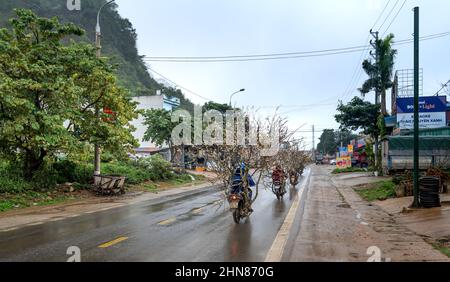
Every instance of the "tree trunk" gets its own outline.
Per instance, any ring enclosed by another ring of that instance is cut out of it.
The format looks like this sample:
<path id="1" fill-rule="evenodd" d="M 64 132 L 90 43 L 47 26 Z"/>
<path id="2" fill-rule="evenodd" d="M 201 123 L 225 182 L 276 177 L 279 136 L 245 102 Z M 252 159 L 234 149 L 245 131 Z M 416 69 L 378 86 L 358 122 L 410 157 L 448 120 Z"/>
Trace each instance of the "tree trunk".
<path id="1" fill-rule="evenodd" d="M 25 154 L 24 175 L 27 180 L 32 180 L 33 176 L 34 176 L 35 172 L 42 168 L 43 164 L 44 164 L 44 160 L 47 154 L 47 152 L 43 149 L 41 149 L 39 154 L 31 150 L 27 150 Z"/>
<path id="2" fill-rule="evenodd" d="M 387 116 L 387 110 L 386 93 L 386 89 L 382 89 L 381 94 L 381 109 L 383 116 Z"/>

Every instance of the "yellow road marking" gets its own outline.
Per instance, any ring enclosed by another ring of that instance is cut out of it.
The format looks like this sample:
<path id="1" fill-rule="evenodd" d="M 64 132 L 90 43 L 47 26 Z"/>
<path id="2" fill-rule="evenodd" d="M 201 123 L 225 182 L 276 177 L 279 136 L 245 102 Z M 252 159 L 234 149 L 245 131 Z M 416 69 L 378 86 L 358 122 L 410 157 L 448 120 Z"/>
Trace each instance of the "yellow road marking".
<path id="1" fill-rule="evenodd" d="M 120 237 L 116 239 L 109 242 L 103 244 L 98 247 L 100 248 L 107 248 L 122 242 L 128 240 L 128 237 Z"/>
<path id="2" fill-rule="evenodd" d="M 174 223 L 176 220 L 176 218 L 174 217 L 160 222 L 159 221 L 158 225 L 168 225 Z"/>
<path id="3" fill-rule="evenodd" d="M 190 213 L 194 214 L 198 214 L 202 212 L 203 210 L 203 208 L 199 208 L 192 210 L 192 212 Z"/>

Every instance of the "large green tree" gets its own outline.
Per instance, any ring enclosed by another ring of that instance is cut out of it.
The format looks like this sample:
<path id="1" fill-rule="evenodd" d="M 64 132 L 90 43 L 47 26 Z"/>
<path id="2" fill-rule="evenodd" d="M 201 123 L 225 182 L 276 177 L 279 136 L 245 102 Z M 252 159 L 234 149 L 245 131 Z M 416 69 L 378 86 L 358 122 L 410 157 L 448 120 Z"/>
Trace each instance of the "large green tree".
<path id="1" fill-rule="evenodd" d="M 349 130 L 356 131 L 362 130 L 364 134 L 369 135 L 375 140 L 378 140 L 382 131 L 380 128 L 378 120 L 380 110 L 380 106 L 373 104 L 369 102 L 365 101 L 359 97 L 355 97 L 352 101 L 345 105 L 341 101 L 337 109 L 338 114 L 334 115 L 336 120 L 341 126 L 341 129 L 345 129 Z M 381 167 L 381 163 L 380 152 L 377 147 L 377 152 L 378 156 L 376 165 L 377 169 Z"/>
<path id="2" fill-rule="evenodd" d="M 381 111 L 384 117 L 387 115 L 386 95 L 386 91 L 394 85 L 392 80 L 396 54 L 398 50 L 392 49 L 392 46 L 394 38 L 394 34 L 389 34 L 386 38 L 377 40 L 375 43 L 376 48 L 375 52 L 377 53 L 378 59 L 377 61 L 365 60 L 362 65 L 363 69 L 369 77 L 359 90 L 364 95 L 368 94 L 371 91 L 378 91 L 381 97 Z"/>
<path id="3" fill-rule="evenodd" d="M 132 137 L 130 121 L 137 117 L 134 104 L 126 91 L 118 86 L 113 67 L 104 59 L 98 59 L 95 55 L 95 48 L 91 45 L 69 41 L 71 37 L 81 36 L 84 31 L 73 24 L 61 24 L 56 18 L 50 19 L 39 17 L 29 10 L 16 10 L 17 16 L 10 21 L 11 29 L 0 29 L 0 149 L 3 154 L 23 164 L 24 173 L 27 178 L 32 178 L 35 172 L 43 167 L 46 160 L 51 161 L 56 155 L 73 152 L 88 143 L 92 144 L 96 143 L 111 150 L 122 150 L 136 145 L 136 140 Z M 100 110 L 100 119 L 96 115 L 96 109 Z"/>
<path id="4" fill-rule="evenodd" d="M 357 131 L 362 130 L 364 134 L 369 135 L 375 138 L 379 138 L 380 132 L 378 125 L 377 126 L 378 120 L 377 120 L 379 109 L 379 105 L 376 105 L 364 100 L 359 97 L 354 97 L 352 101 L 345 105 L 341 100 L 336 110 L 339 113 L 335 115 L 335 120 L 340 124 L 342 129 Z"/>
<path id="5" fill-rule="evenodd" d="M 146 125 L 147 129 L 144 135 L 143 141 L 150 141 L 154 143 L 158 146 L 167 145 L 171 153 L 172 159 L 174 156 L 174 151 L 172 139 L 172 131 L 180 123 L 172 122 L 171 112 L 164 109 L 154 109 L 148 110 L 144 113 L 144 125 Z"/>
<path id="6" fill-rule="evenodd" d="M 319 152 L 323 154 L 327 154 L 332 155 L 336 153 L 338 145 L 337 146 L 336 139 L 335 140 L 336 135 L 335 131 L 332 129 L 328 129 L 324 130 L 320 138 L 320 141 L 317 147 L 318 152 Z"/>
<path id="7" fill-rule="evenodd" d="M 133 96 L 146 96 L 155 95 L 158 90 L 162 90 L 165 95 L 180 98 L 181 103 L 180 107 L 189 111 L 193 111 L 193 104 L 180 90 L 157 82 L 150 74 L 144 56 L 139 56 L 136 41 L 138 34 L 130 21 L 119 14 L 118 5 L 114 3 L 105 7 L 102 12 L 100 18 L 102 30 L 102 53 L 110 57 L 111 62 L 117 65 L 116 73 L 118 78 L 119 84 L 129 90 Z M 13 8 L 24 8 L 33 10 L 38 16 L 50 18 L 56 16 L 62 23 L 71 22 L 81 27 L 86 31 L 83 36 L 75 38 L 75 40 L 91 43 L 95 41 L 95 28 L 98 9 L 108 0 L 81 0 L 81 10 L 67 10 L 67 0 L 0 0 L 0 28 L 9 26 L 7 19 L 11 18 L 14 14 Z"/>

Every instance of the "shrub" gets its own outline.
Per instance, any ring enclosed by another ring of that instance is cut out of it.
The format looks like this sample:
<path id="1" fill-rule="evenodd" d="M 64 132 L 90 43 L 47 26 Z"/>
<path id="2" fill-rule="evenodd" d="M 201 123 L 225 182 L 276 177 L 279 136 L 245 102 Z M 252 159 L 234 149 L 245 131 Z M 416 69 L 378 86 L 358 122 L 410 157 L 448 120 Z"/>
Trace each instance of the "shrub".
<path id="1" fill-rule="evenodd" d="M 92 182 L 93 178 L 94 169 L 94 165 L 89 163 L 90 164 L 82 163 L 78 163 L 75 168 L 75 169 L 73 173 L 73 181 L 77 183 L 84 184 L 88 184 Z"/>
<path id="2" fill-rule="evenodd" d="M 335 168 L 337 169 L 333 170 L 332 174 L 350 173 L 357 172 L 366 172 L 369 170 L 355 167 L 350 167 L 352 168 L 347 168 L 343 169 Z"/>
<path id="3" fill-rule="evenodd" d="M 125 181 L 129 184 L 139 184 L 147 181 L 152 180 L 152 176 L 151 172 L 145 170 L 128 164 L 120 163 L 116 164 L 113 163 L 109 164 L 102 164 L 102 174 L 107 175 L 117 175 L 124 176 L 128 179 Z"/>
<path id="4" fill-rule="evenodd" d="M 152 173 L 152 178 L 150 179 L 154 181 L 163 180 L 167 180 L 172 179 L 174 174 L 173 173 L 172 168 L 170 162 L 166 161 L 161 155 L 155 155 L 148 158 L 141 159 L 137 161 L 137 166 L 142 169 L 144 169 Z"/>
<path id="5" fill-rule="evenodd" d="M 53 169 L 57 172 L 58 176 L 57 180 L 58 183 L 75 182 L 76 182 L 75 177 L 75 171 L 77 167 L 77 164 L 71 161 L 67 160 L 62 160 L 64 161 L 60 161 L 53 164 Z"/>
<path id="6" fill-rule="evenodd" d="M 34 173 L 33 176 L 32 182 L 35 189 L 46 189 L 53 188 L 59 183 L 60 177 L 58 171 L 55 170 L 52 165 L 47 165 L 47 163 L 44 167 Z M 62 181 L 65 182 L 67 181 Z"/>
<path id="7" fill-rule="evenodd" d="M 32 189 L 32 185 L 28 182 L 23 179 L 22 174 L 20 167 L 5 161 L 0 160 L 0 194 L 9 193 L 11 194 L 22 193 Z"/>

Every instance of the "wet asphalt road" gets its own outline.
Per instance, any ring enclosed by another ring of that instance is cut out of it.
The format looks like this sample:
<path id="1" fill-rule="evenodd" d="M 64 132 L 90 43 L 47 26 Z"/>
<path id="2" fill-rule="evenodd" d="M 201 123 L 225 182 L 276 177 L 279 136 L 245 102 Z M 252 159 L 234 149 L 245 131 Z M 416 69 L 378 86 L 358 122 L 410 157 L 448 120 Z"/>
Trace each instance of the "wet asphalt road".
<path id="1" fill-rule="evenodd" d="M 182 198 L 162 203 L 146 202 L 110 210 L 24 228 L 8 232 L 0 233 L 0 261 L 48 261 L 63 262 L 68 259 L 67 249 L 73 245 L 81 249 L 81 260 L 87 262 L 109 261 L 182 262 L 206 261 L 211 262 L 260 262 L 264 260 L 289 210 L 298 190 L 288 187 L 288 192 L 283 201 L 278 201 L 269 189 L 262 189 L 254 206 L 255 211 L 249 220 L 238 225 L 234 223 L 227 204 L 221 204 L 224 196 L 220 193 L 214 193 Z"/>

